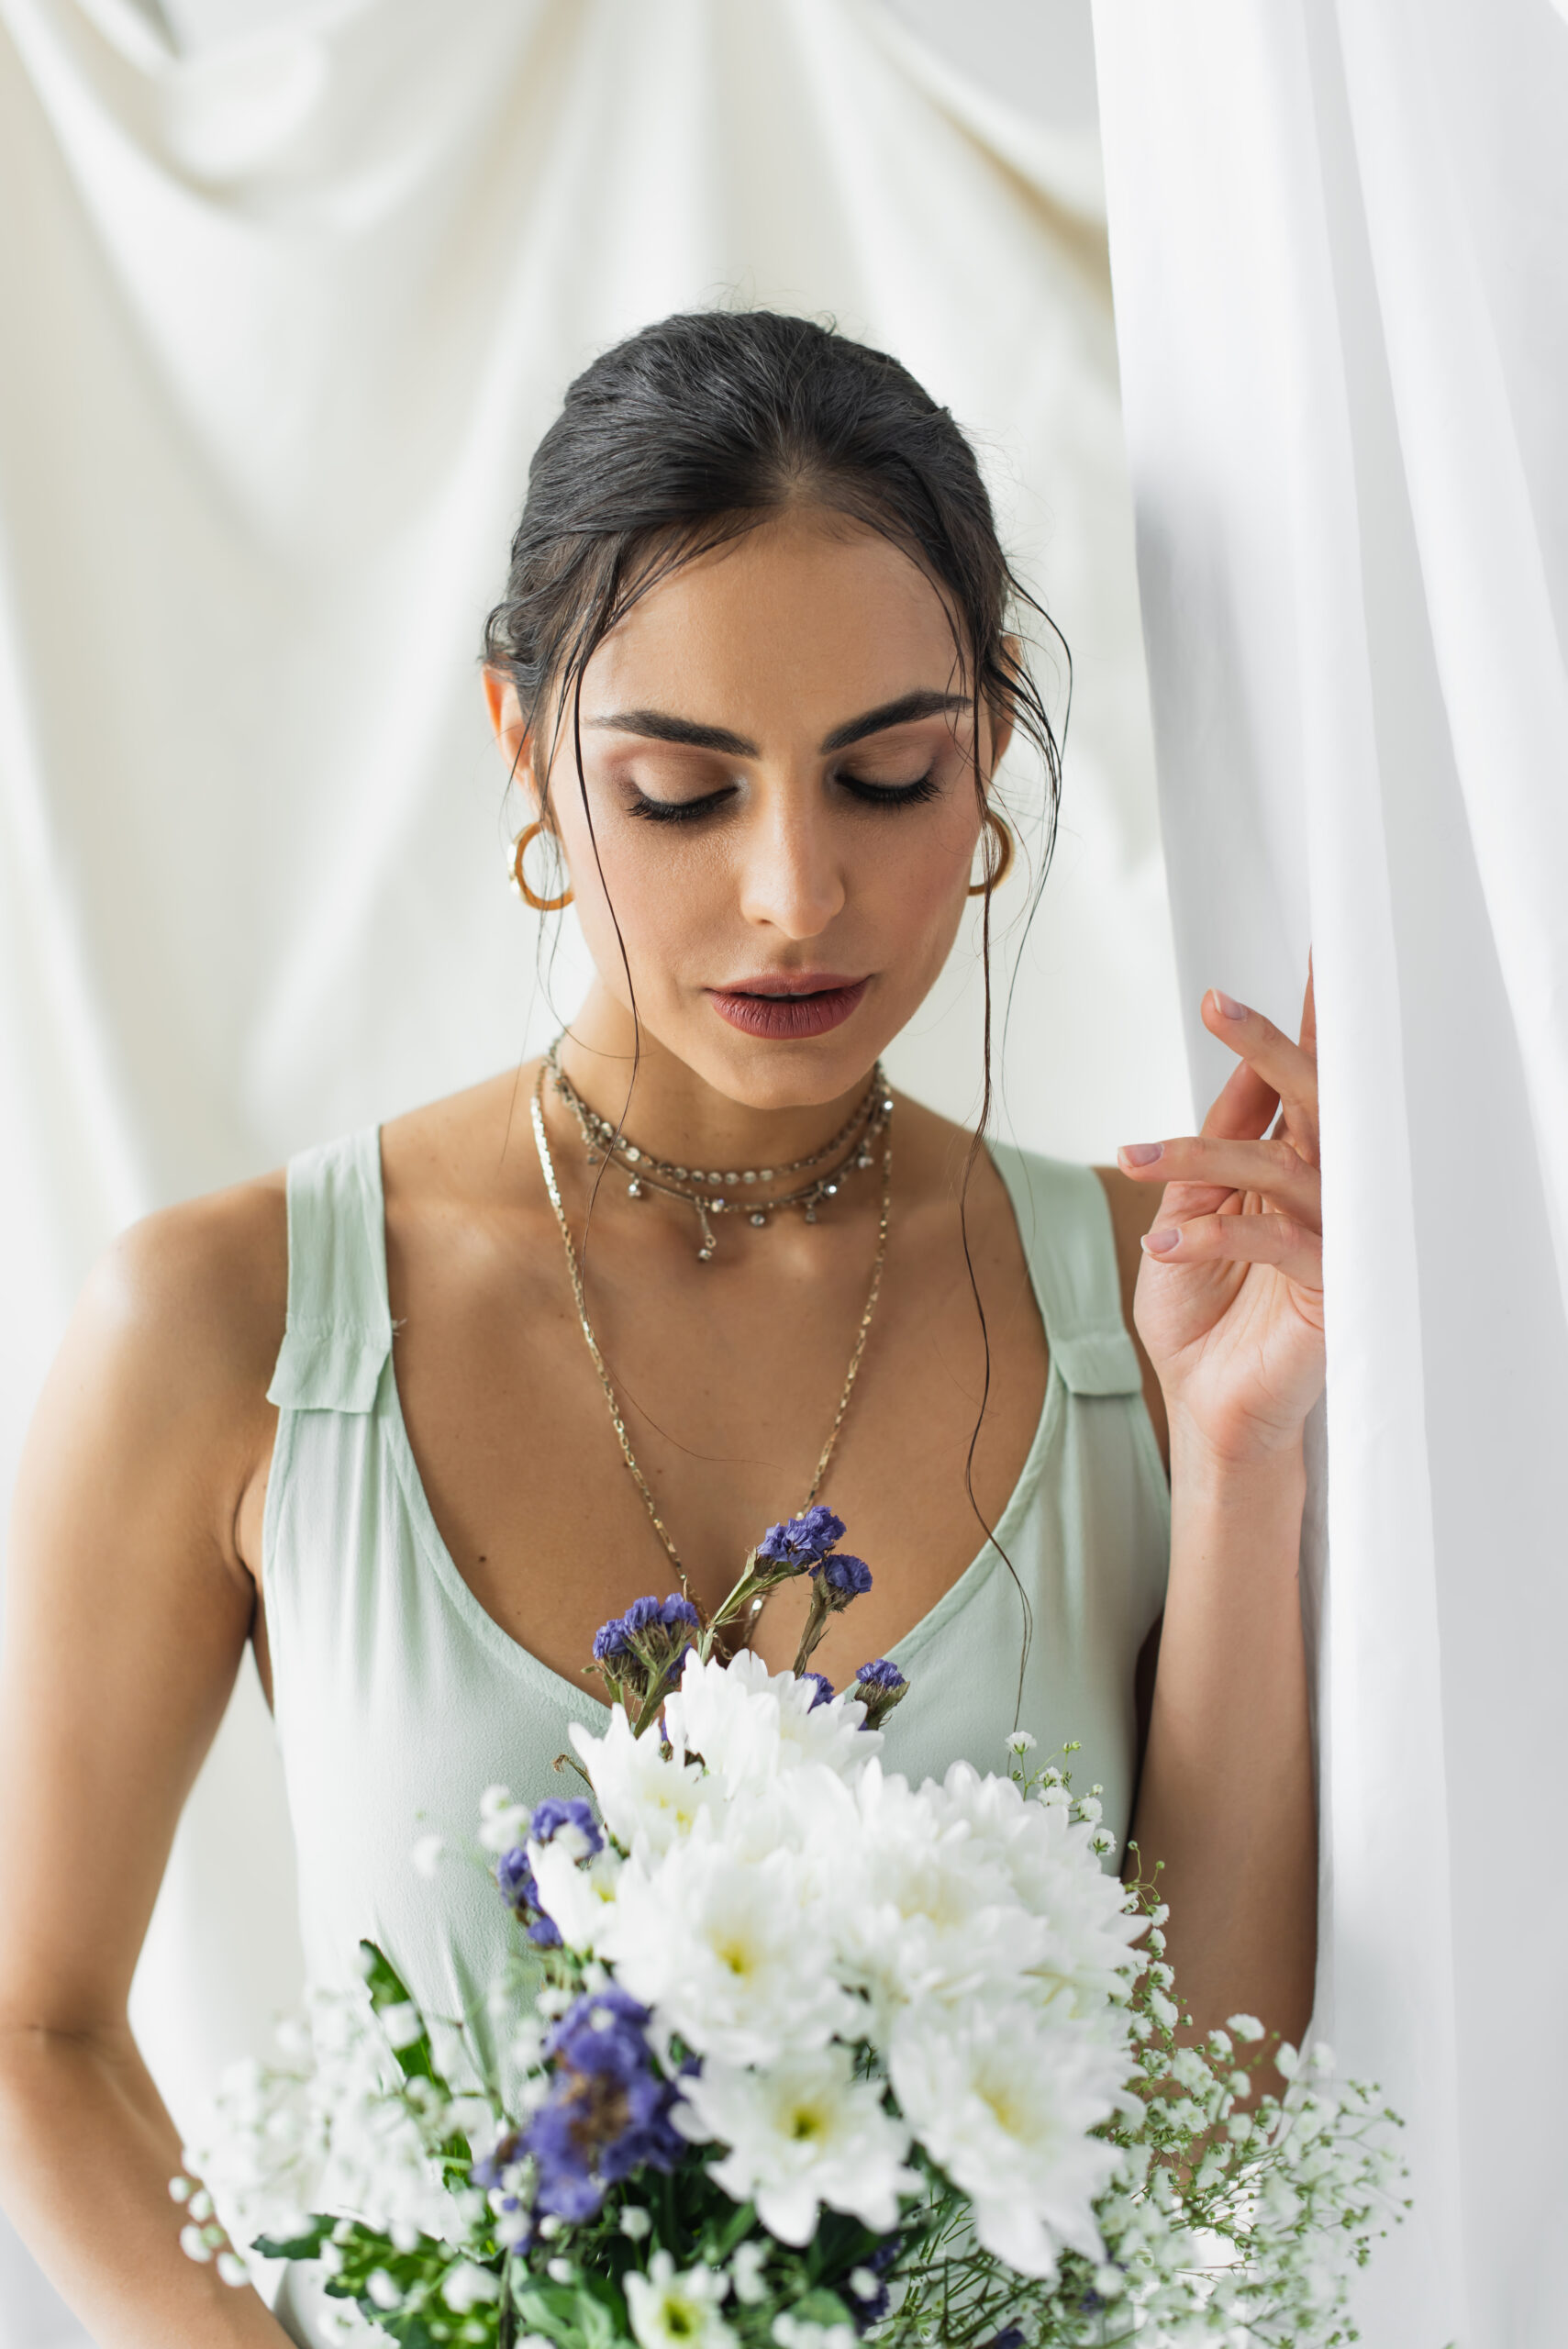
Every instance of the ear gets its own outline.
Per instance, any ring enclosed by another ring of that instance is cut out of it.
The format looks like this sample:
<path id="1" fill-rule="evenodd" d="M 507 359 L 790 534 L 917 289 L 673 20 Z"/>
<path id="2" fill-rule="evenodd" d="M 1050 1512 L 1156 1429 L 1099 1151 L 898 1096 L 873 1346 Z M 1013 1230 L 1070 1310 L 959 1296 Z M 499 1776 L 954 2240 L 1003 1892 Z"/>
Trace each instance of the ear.
<path id="1" fill-rule="evenodd" d="M 1000 710 L 988 710 L 990 742 L 990 777 L 992 781 L 1015 732 L 1014 720 L 1009 713 Z"/>
<path id="2" fill-rule="evenodd" d="M 1013 737 L 1015 726 L 1011 714 L 1006 710 L 988 704 L 987 716 L 990 738 L 990 767 L 993 778 Z M 1021 669 L 1023 657 L 1021 640 L 1015 635 L 1003 636 L 1001 646 L 1004 660 L 1008 669 L 1014 672 Z"/>
<path id="3" fill-rule="evenodd" d="M 515 683 L 505 672 L 487 665 L 483 672 L 484 691 L 490 720 L 503 759 L 513 781 L 531 802 L 537 814 L 541 799 L 533 763 L 533 738 L 522 713 Z"/>

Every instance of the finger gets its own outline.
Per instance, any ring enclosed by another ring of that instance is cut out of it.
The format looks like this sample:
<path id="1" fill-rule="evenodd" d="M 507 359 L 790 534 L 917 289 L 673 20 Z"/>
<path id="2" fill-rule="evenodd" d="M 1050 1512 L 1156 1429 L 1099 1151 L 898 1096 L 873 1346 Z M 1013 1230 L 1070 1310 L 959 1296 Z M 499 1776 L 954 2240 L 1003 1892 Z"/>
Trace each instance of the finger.
<path id="1" fill-rule="evenodd" d="M 1318 1233 L 1284 1215 L 1259 1213 L 1206 1215 L 1180 1224 L 1160 1224 L 1142 1239 L 1143 1250 L 1162 1264 L 1195 1264 L 1219 1261 L 1267 1264 L 1312 1290 L 1322 1289 L 1322 1241 Z"/>
<path id="2" fill-rule="evenodd" d="M 1299 1036 L 1300 1048 L 1317 1063 L 1317 1036 L 1314 976 L 1311 953 L 1309 950 L 1307 976 L 1305 990 Z"/>
<path id="3" fill-rule="evenodd" d="M 1259 1012 L 1214 988 L 1205 996 L 1202 1009 L 1206 1026 L 1242 1060 L 1264 1085 L 1273 1088 L 1284 1110 L 1286 1129 L 1314 1163 L 1318 1155 L 1318 1085 L 1315 1061 Z"/>
<path id="4" fill-rule="evenodd" d="M 1118 1152 L 1118 1163 L 1130 1179 L 1150 1183 L 1161 1182 L 1231 1192 L 1256 1192 L 1283 1213 L 1318 1230 L 1321 1228 L 1321 1177 L 1317 1170 L 1284 1139 L 1247 1140 L 1182 1137 L 1162 1142 L 1124 1146 Z"/>
<path id="5" fill-rule="evenodd" d="M 1201 1130 L 1205 1136 L 1244 1138 L 1258 1138 L 1266 1132 L 1280 1107 L 1280 1095 L 1243 1061 L 1233 1070 L 1211 1105 Z"/>

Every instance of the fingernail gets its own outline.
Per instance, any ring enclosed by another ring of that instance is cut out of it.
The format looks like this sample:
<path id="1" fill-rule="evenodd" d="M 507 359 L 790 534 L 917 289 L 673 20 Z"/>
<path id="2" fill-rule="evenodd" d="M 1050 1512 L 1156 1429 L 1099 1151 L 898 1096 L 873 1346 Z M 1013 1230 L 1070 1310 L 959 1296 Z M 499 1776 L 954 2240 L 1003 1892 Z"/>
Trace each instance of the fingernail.
<path id="1" fill-rule="evenodd" d="M 1212 990 L 1217 1004 L 1222 1015 L 1230 1019 L 1239 1020 L 1249 1017 L 1248 1007 L 1217 988 Z"/>
<path id="2" fill-rule="evenodd" d="M 1141 1244 L 1145 1250 L 1152 1253 L 1162 1254 L 1172 1251 L 1178 1243 L 1182 1235 L 1178 1228 L 1166 1228 L 1145 1234 Z"/>
<path id="3" fill-rule="evenodd" d="M 1153 1142 L 1120 1146 L 1119 1156 L 1129 1164 L 1139 1166 L 1150 1164 L 1158 1160 L 1162 1154 L 1162 1143 Z"/>

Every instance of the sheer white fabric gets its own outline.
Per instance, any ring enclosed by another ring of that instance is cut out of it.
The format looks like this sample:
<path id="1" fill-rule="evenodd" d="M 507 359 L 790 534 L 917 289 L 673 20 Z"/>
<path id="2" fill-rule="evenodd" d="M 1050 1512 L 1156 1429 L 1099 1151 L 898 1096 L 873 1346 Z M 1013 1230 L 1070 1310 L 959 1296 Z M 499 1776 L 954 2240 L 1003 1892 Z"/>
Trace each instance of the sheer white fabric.
<path id="1" fill-rule="evenodd" d="M 1568 2059 L 1540 1996 L 1568 1929 L 1568 1896 L 1555 1865 L 1566 1596 L 1558 1466 L 1568 1405 L 1568 464 L 1561 424 L 1568 406 L 1568 28 L 1540 0 L 1348 0 L 1173 10 L 1155 0 L 1098 0 L 1095 30 L 1123 388 L 1166 841 L 1184 997 L 1218 966 L 1278 1019 L 1289 1014 L 1312 942 L 1320 1021 L 1329 1326 L 1328 1586 L 1321 1687 L 1326 1851 L 1321 2024 L 1342 2055 L 1407 2113 L 1415 2215 L 1367 2276 L 1362 2321 L 1374 2349 L 1550 2349 L 1568 2330 L 1562 2232 Z"/>
<path id="2" fill-rule="evenodd" d="M 1020 568 L 1063 623 L 1078 663 L 1059 866 L 1021 968 L 1006 1066 L 1012 1131 L 1027 1144 L 1084 1157 L 1190 1116 L 1155 814 L 1095 135 L 1052 87 L 1034 119 L 981 93 L 864 0 L 0 0 L 0 1286 L 6 1295 L 0 1476 L 85 1263 L 124 1221 L 512 1061 L 553 1025 L 534 984 L 535 930 L 502 885 L 500 782 L 482 726 L 473 657 L 532 446 L 573 372 L 615 337 L 673 307 L 733 297 L 820 312 L 897 351 L 979 434 Z M 293 1994 L 297 1965 L 272 1731 L 248 1674 L 182 1830 L 138 1989 L 137 2022 L 178 2115 Z M 971 942 L 894 1063 L 902 1080 L 962 1115 L 974 1101 L 978 1012 Z M 47 2349 L 72 2337 L 0 2245 L 0 2345 Z M 1040 12 L 976 2 L 966 36 L 1005 84 L 1014 32 Z M 570 923 L 550 991 L 570 1008 L 583 972 Z"/>

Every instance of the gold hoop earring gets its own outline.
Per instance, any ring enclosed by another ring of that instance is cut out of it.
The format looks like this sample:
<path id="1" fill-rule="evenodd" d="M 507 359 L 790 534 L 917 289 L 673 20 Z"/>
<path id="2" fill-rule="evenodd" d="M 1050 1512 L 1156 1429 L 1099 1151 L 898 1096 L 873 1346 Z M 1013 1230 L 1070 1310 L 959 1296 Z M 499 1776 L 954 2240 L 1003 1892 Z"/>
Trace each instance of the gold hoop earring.
<path id="1" fill-rule="evenodd" d="M 1015 852 L 1015 838 L 1005 818 L 995 807 L 987 807 L 983 822 L 983 830 L 985 836 L 985 874 L 981 882 L 969 885 L 967 895 L 971 897 L 984 896 L 1000 885 L 1010 870 Z M 995 844 L 995 861 L 993 865 L 993 841 Z"/>
<path id="2" fill-rule="evenodd" d="M 551 897 L 539 896 L 530 886 L 524 871 L 524 860 L 528 847 L 535 838 L 547 829 L 541 819 L 529 824 L 517 836 L 510 863 L 510 870 L 513 885 L 527 904 L 537 912 L 551 912 L 562 910 L 572 904 L 574 893 L 569 885 L 563 893 Z"/>

